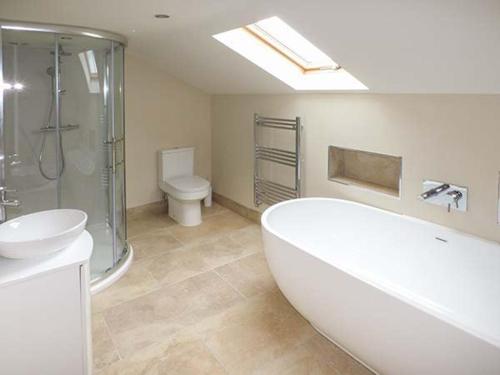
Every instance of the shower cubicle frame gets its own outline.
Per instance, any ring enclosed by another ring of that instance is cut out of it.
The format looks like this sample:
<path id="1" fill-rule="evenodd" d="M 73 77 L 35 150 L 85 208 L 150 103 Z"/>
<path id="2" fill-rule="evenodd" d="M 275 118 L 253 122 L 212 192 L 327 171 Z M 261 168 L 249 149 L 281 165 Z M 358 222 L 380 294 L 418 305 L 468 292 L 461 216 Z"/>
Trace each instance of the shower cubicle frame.
<path id="1" fill-rule="evenodd" d="M 115 95 L 114 91 L 115 69 L 115 49 L 117 45 L 127 46 L 127 40 L 124 36 L 103 30 L 99 30 L 76 26 L 17 21 L 0 19 L 0 85 L 0 142 L 0 193 L 2 198 L 8 189 L 6 180 L 5 167 L 6 158 L 4 144 L 4 121 L 3 54 L 3 43 L 2 34 L 3 30 L 12 30 L 50 33 L 56 35 L 73 35 L 107 40 L 111 42 L 110 67 L 108 74 L 108 79 L 110 110 L 111 139 L 107 139 L 105 143 L 111 146 L 112 172 L 112 185 L 111 192 L 112 212 L 111 225 L 113 233 L 112 239 L 113 247 L 113 266 L 111 270 L 93 281 L 91 289 L 92 293 L 96 293 L 110 285 L 124 274 L 132 261 L 133 253 L 132 249 L 127 242 L 127 226 L 126 219 L 124 224 L 125 248 L 121 259 L 118 253 L 116 215 L 116 145 L 120 142 L 124 142 L 125 136 L 125 129 L 124 102 L 121 107 L 123 126 L 123 133 L 119 140 L 115 138 Z M 56 132 L 60 132 L 60 104 L 59 95 L 55 95 L 55 124 Z M 57 36 L 55 42 L 55 71 L 58 72 L 58 60 L 59 44 Z M 123 200 L 125 201 L 126 190 L 125 185 L 125 165 L 123 165 Z M 60 79 L 56 73 L 55 91 L 60 92 Z M 58 206 L 60 206 L 60 179 L 58 179 L 57 185 Z M 5 209 L 0 206 L 0 222 L 4 220 Z M 56 165 L 59 166 L 59 151 L 56 151 Z M 125 148 L 123 144 L 123 161 L 125 158 Z M 124 88 L 122 87 L 122 99 L 124 96 Z M 59 137 L 56 137 L 56 142 L 59 142 Z M 126 206 L 124 201 L 123 210 Z M 122 69 L 122 76 L 125 70 Z M 124 82 L 124 76 L 121 81 Z"/>

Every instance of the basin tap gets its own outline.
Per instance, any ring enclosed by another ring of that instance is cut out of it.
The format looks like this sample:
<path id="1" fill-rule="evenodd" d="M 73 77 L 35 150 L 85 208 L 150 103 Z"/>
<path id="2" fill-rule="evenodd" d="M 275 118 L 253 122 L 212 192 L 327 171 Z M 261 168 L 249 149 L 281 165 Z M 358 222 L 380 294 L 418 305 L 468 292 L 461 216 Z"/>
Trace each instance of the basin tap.
<path id="1" fill-rule="evenodd" d="M 3 186 L 0 186 L 0 223 L 6 221 L 6 213 L 5 208 L 8 207 L 17 207 L 21 205 L 20 201 L 16 199 L 7 199 L 7 193 L 13 193 L 17 191 L 14 189 L 9 189 Z"/>

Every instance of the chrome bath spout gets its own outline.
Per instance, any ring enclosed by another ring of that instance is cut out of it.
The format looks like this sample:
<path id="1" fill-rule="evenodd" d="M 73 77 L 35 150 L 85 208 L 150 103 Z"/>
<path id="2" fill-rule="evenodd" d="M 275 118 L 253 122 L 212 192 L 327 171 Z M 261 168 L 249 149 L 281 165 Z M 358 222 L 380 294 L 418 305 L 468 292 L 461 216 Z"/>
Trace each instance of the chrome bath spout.
<path id="1" fill-rule="evenodd" d="M 448 184 L 442 184 L 421 194 L 420 197 L 425 200 L 442 193 L 450 188 L 450 185 Z"/>

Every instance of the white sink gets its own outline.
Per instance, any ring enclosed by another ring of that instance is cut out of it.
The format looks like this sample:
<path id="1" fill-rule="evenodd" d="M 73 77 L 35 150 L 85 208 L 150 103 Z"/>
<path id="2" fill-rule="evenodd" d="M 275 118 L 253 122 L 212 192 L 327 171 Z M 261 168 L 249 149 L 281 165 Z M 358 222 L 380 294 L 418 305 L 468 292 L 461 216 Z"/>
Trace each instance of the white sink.
<path id="1" fill-rule="evenodd" d="M 0 225 L 0 255 L 9 258 L 20 259 L 29 258 L 52 253 L 62 250 L 72 243 L 82 232 L 85 228 L 87 220 L 87 214 L 81 210 L 69 209 L 57 209 L 38 212 L 22 216 L 8 221 Z"/>

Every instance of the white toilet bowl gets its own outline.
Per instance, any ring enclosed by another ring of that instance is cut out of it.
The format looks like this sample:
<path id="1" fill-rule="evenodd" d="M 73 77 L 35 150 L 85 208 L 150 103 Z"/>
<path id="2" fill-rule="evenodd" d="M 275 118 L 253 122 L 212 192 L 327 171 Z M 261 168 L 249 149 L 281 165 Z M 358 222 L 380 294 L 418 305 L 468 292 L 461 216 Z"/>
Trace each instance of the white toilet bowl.
<path id="1" fill-rule="evenodd" d="M 194 159 L 194 147 L 178 148 L 160 151 L 159 156 L 159 187 L 167 195 L 168 203 L 168 215 L 183 226 L 195 226 L 201 224 L 202 220 L 201 215 L 201 200 L 203 199 L 206 207 L 211 206 L 211 189 L 210 182 L 198 176 L 193 175 Z"/>
<path id="2" fill-rule="evenodd" d="M 209 181 L 197 176 L 178 176 L 159 183 L 161 190 L 167 194 L 168 204 L 168 212 L 169 216 L 182 225 L 187 226 L 195 226 L 201 224 L 201 207 L 200 202 L 203 198 L 206 207 L 211 206 L 211 189 Z"/>

